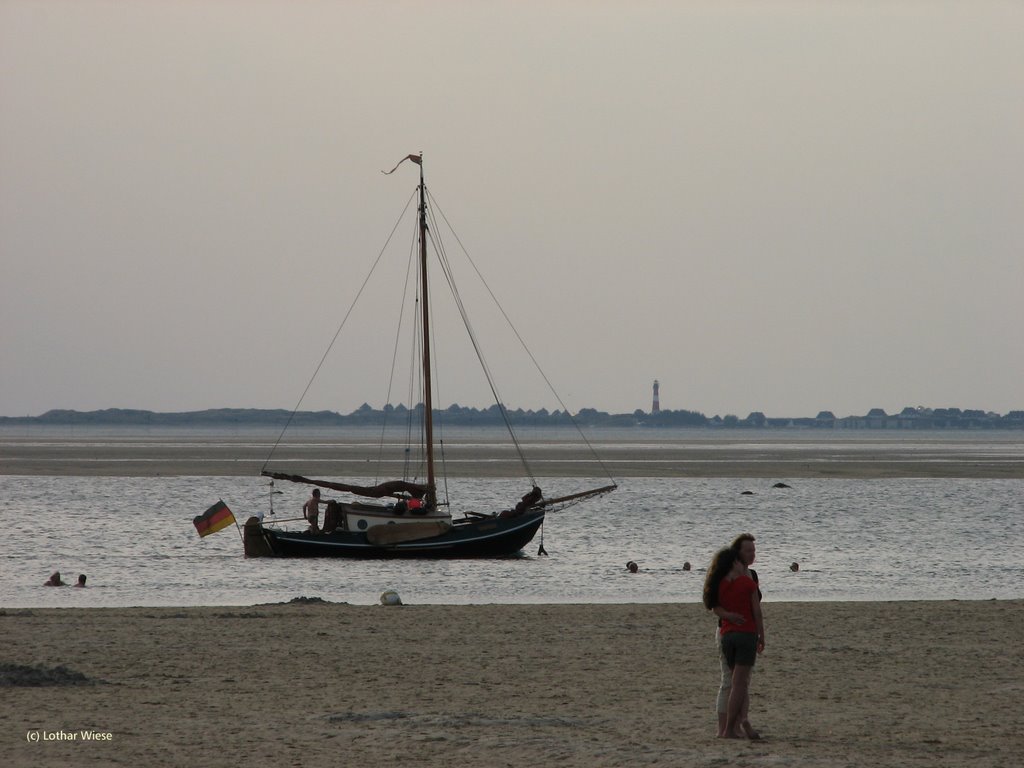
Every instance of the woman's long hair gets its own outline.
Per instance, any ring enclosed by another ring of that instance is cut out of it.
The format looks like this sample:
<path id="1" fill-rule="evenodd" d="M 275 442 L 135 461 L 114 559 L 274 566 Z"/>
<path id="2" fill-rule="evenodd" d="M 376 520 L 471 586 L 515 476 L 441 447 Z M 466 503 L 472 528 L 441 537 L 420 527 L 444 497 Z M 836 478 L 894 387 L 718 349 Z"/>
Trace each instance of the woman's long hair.
<path id="1" fill-rule="evenodd" d="M 738 557 L 737 551 L 731 548 L 725 548 L 718 551 L 714 557 L 706 575 L 703 591 L 703 603 L 707 609 L 711 610 L 719 604 L 718 595 L 720 583 L 731 571 Z"/>

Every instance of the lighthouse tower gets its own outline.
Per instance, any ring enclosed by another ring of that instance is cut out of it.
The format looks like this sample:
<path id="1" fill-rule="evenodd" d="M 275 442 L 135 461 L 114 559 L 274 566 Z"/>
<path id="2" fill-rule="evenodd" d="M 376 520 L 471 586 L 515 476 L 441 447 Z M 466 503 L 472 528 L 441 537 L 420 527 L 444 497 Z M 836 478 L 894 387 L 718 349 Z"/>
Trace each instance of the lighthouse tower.
<path id="1" fill-rule="evenodd" d="M 660 412 L 659 391 L 659 384 L 658 380 L 654 380 L 653 385 L 653 393 L 652 410 L 652 414 L 657 414 Z"/>

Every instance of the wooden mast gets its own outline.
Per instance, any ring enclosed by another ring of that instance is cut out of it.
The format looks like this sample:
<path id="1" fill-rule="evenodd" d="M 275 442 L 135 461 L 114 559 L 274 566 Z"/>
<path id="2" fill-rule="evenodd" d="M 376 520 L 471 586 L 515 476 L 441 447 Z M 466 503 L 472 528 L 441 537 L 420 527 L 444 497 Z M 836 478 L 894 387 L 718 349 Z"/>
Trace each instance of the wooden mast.
<path id="1" fill-rule="evenodd" d="M 434 466 L 431 369 L 427 259 L 427 225 L 425 187 L 421 153 L 419 158 L 420 176 L 419 195 L 419 219 L 422 331 L 422 353 L 424 396 L 424 434 L 427 470 L 427 491 L 424 501 L 428 508 L 436 507 L 436 484 Z"/>

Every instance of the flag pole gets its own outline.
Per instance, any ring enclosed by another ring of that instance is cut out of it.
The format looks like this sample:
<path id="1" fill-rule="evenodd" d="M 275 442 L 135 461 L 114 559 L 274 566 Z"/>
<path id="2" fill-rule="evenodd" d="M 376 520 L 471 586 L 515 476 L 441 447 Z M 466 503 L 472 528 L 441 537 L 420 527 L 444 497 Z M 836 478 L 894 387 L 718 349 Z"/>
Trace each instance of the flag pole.
<path id="1" fill-rule="evenodd" d="M 232 518 L 240 537 L 240 539 L 244 547 L 245 540 L 243 532 L 237 521 L 237 519 L 232 511 Z"/>

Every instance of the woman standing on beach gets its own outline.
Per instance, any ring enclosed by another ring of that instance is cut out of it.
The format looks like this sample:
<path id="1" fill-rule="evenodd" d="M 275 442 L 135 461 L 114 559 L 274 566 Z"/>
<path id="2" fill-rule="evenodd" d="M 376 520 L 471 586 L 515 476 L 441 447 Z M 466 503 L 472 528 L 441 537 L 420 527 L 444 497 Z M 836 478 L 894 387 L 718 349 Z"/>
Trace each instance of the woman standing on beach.
<path id="1" fill-rule="evenodd" d="M 718 716 L 718 732 L 724 734 L 728 708 L 728 700 L 731 689 L 733 672 L 727 663 L 721 647 L 721 632 L 722 620 L 721 615 L 725 610 L 717 606 L 713 611 L 720 617 L 715 633 L 715 645 L 719 652 L 719 658 L 721 670 L 721 680 L 716 705 Z M 763 599 L 760 589 L 759 579 L 755 570 L 751 567 L 756 557 L 755 537 L 749 533 L 742 533 L 732 542 L 731 547 L 736 553 L 745 567 L 747 573 L 758 586 L 758 601 Z M 751 739 L 758 739 L 760 736 L 745 716 L 740 725 L 747 737 Z"/>
<path id="2" fill-rule="evenodd" d="M 731 547 L 718 551 L 708 570 L 704 586 L 703 601 L 706 608 L 714 611 L 721 619 L 721 648 L 727 664 L 732 671 L 732 684 L 730 690 L 724 727 L 720 725 L 719 737 L 742 738 L 741 725 L 746 721 L 749 704 L 749 688 L 750 676 L 756 657 L 764 648 L 764 628 L 757 585 L 748 573 L 745 565 L 738 552 Z"/>

